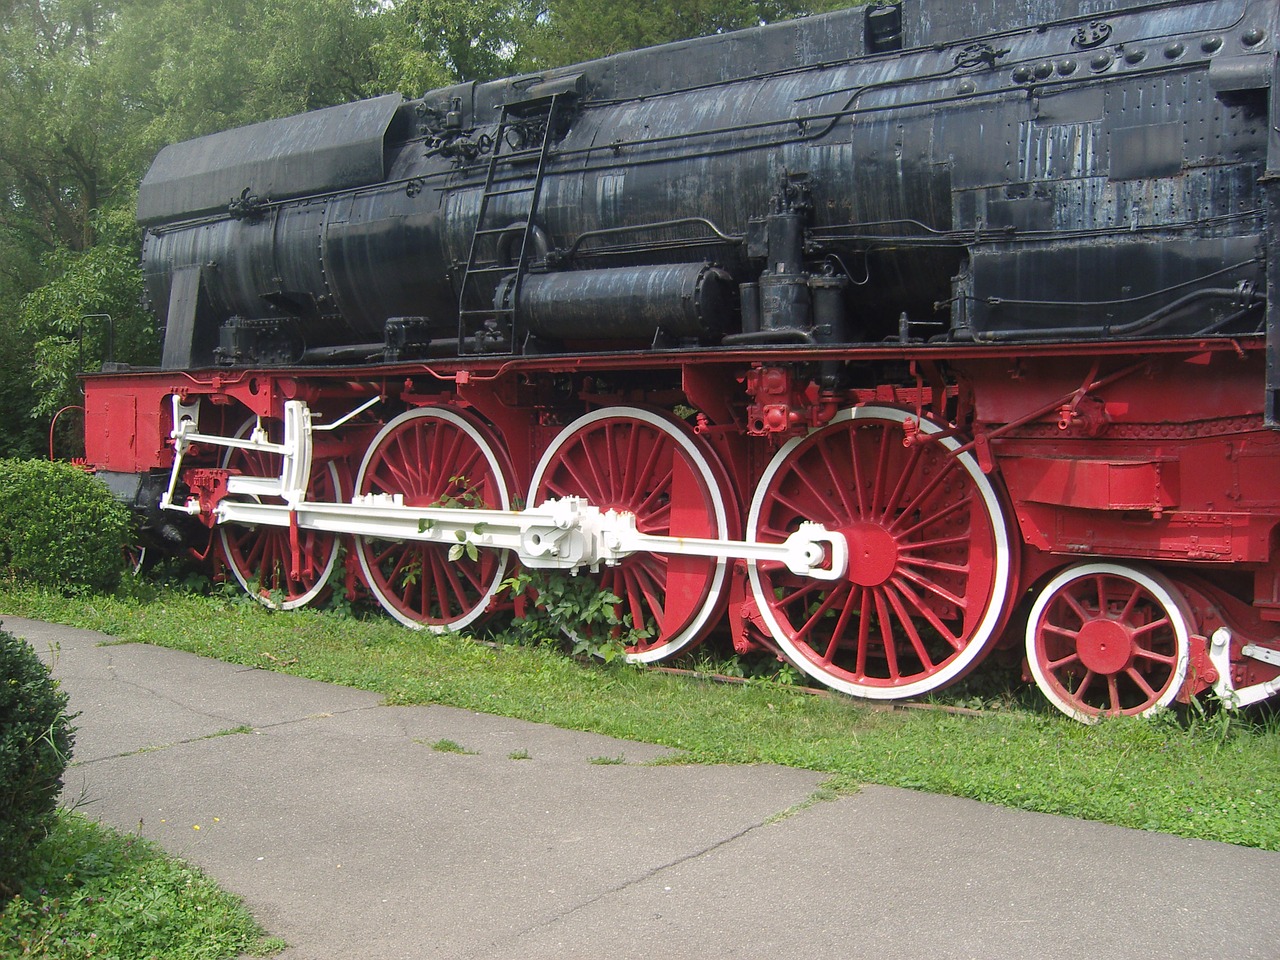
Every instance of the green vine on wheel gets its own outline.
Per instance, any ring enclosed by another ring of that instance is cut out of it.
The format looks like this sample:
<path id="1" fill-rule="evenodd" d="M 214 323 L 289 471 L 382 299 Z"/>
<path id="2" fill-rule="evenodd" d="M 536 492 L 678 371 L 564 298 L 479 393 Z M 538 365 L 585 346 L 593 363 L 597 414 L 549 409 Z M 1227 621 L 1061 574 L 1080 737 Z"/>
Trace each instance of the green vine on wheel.
<path id="1" fill-rule="evenodd" d="M 450 490 L 455 492 L 445 493 L 429 506 L 454 509 L 482 509 L 487 506 L 471 480 L 462 474 L 449 477 Z M 448 555 L 449 561 L 458 561 L 464 557 L 473 562 L 478 561 L 478 546 L 464 530 L 455 531 L 455 537 L 460 542 L 451 546 Z M 434 529 L 437 522 L 429 518 L 419 519 L 418 528 L 420 533 Z M 481 536 L 488 525 L 480 521 L 473 526 L 472 533 L 476 536 Z"/>

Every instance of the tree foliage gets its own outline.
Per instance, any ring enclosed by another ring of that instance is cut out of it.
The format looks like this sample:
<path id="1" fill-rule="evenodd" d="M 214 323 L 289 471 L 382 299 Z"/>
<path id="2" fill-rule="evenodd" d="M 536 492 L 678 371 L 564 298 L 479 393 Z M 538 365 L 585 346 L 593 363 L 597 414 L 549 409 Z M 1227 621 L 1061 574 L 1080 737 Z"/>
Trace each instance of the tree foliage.
<path id="1" fill-rule="evenodd" d="M 492 79 L 518 71 L 523 61 L 523 49 L 543 12 L 535 0 L 473 0 L 469 3 L 460 3 L 455 0 L 401 0 L 394 7 L 394 16 L 429 55 L 433 56 L 451 73 L 451 79 L 466 80 Z"/>
<path id="2" fill-rule="evenodd" d="M 147 315 L 141 309 L 142 278 L 137 266 L 140 233 L 133 219 L 132 204 L 127 201 L 95 213 L 90 222 L 98 242 L 83 251 L 60 245 L 46 253 L 43 261 L 50 279 L 23 299 L 18 312 L 18 327 L 31 340 L 32 382 L 36 392 L 32 408 L 33 415 L 46 416 L 80 401 L 76 373 L 98 368 L 99 358 L 111 360 L 122 357 L 136 363 L 154 363 L 158 358 L 158 338 Z"/>
<path id="3" fill-rule="evenodd" d="M 369 96 L 403 85 L 445 81 L 449 73 L 433 61 L 412 55 L 415 42 L 376 0 L 8 0 L 0 9 L 0 114 L 6 118 L 0 149 L 0 338 L 6 350 L 0 362 L 0 417 L 11 423 L 47 417 L 79 398 L 75 373 L 97 367 L 113 342 L 115 359 L 145 365 L 159 357 L 158 335 L 140 309 L 139 234 L 132 218 L 138 180 L 161 145 L 229 127 Z M 8 436 L 0 453 L 29 456 L 38 453 L 38 430 Z"/>
<path id="4" fill-rule="evenodd" d="M 619 3 L 614 0 L 550 0 L 527 42 L 525 56 L 532 66 L 550 67 L 597 58 L 650 45 L 708 35 L 854 5 L 850 0 L 651 0 L 635 3 Z"/>

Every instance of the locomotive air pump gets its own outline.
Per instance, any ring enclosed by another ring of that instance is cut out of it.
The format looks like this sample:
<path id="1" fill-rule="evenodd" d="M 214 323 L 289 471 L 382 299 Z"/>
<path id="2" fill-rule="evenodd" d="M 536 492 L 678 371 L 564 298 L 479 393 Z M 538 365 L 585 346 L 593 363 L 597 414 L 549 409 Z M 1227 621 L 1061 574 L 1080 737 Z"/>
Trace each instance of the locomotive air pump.
<path id="1" fill-rule="evenodd" d="M 283 442 L 273 444 L 259 427 L 244 439 L 199 433 L 199 403 L 185 404 L 173 394 L 175 458 L 162 508 L 197 516 L 210 525 L 229 523 L 270 526 L 448 545 L 462 553 L 485 549 L 513 551 L 528 569 L 599 570 L 601 564 L 612 567 L 635 552 L 782 563 L 792 573 L 821 580 L 840 580 L 848 569 L 848 545 L 843 535 L 814 522 L 805 522 L 781 544 L 722 539 L 656 536 L 639 532 L 633 513 L 603 510 L 577 497 L 556 498 L 523 510 L 478 509 L 454 506 L 405 506 L 402 495 L 372 494 L 354 497 L 350 503 L 311 502 L 305 498 L 310 477 L 313 430 L 337 428 L 376 401 L 371 401 L 325 428 L 313 426 L 311 412 L 303 401 L 286 401 Z M 280 456 L 282 468 L 278 477 L 247 477 L 216 470 L 190 471 L 185 480 L 198 494 L 181 503 L 173 502 L 186 452 L 196 443 Z M 259 503 L 259 497 L 279 498 L 283 503 Z"/>

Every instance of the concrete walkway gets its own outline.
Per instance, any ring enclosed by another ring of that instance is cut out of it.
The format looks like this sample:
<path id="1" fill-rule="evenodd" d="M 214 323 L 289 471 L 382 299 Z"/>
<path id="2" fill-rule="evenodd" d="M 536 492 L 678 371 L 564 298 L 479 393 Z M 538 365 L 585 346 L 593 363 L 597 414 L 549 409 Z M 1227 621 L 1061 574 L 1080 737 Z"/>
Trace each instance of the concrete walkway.
<path id="1" fill-rule="evenodd" d="M 1141 832 L 877 786 L 831 802 L 805 803 L 822 779 L 811 772 L 771 767 L 647 766 L 664 748 L 443 707 L 388 707 L 374 694 L 256 670 L 144 645 L 103 646 L 109 637 L 5 616 L 2 627 L 27 639 L 50 660 L 81 716 L 66 795 L 86 797 L 84 812 L 125 831 L 138 831 L 199 866 L 246 900 L 264 926 L 290 943 L 283 960 L 623 958 L 843 958 L 1273 958 L 1280 955 L 1280 854 Z M 443 753 L 431 745 L 450 739 L 471 753 Z"/>

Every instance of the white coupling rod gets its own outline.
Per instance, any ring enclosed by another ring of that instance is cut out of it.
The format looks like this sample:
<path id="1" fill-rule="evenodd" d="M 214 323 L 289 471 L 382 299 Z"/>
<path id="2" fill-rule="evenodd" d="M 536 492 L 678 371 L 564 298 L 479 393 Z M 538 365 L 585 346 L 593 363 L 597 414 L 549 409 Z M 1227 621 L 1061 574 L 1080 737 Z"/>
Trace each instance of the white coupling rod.
<path id="1" fill-rule="evenodd" d="M 227 480 L 227 493 L 256 499 L 223 498 L 214 509 L 217 523 L 261 524 L 357 535 L 388 540 L 429 542 L 474 549 L 513 550 L 527 567 L 577 570 L 615 564 L 636 552 L 781 563 L 798 575 L 833 581 L 844 576 L 849 563 L 846 539 L 814 522 L 805 522 L 781 544 L 706 538 L 665 537 L 639 533 L 634 514 L 602 510 L 574 497 L 551 500 L 535 508 L 516 511 L 444 507 L 408 507 L 399 495 L 376 494 L 355 497 L 349 505 L 306 501 L 312 456 L 313 416 L 304 401 L 286 401 L 283 442 L 271 443 L 259 422 L 247 439 L 199 433 L 200 402 L 184 405 L 177 394 L 172 396 L 175 456 L 169 485 L 160 506 L 197 515 L 202 509 L 196 497 L 181 505 L 172 503 L 184 456 L 193 443 L 280 455 L 282 464 L 279 477 L 230 476 Z M 256 502 L 258 497 L 281 498 L 284 504 Z M 377 402 L 376 397 L 333 426 Z"/>
<path id="2" fill-rule="evenodd" d="M 818 523 L 805 522 L 781 544 L 718 539 L 651 535 L 637 533 L 634 514 L 602 510 L 577 497 L 549 500 L 538 506 L 517 511 L 448 507 L 416 507 L 404 505 L 401 495 L 373 494 L 355 497 L 350 504 L 303 502 L 291 505 L 222 500 L 214 511 L 218 523 L 260 524 L 285 527 L 296 521 L 298 528 L 352 534 L 370 538 L 513 551 L 528 568 L 569 570 L 614 565 L 636 552 L 781 563 L 798 575 L 833 581 L 845 575 L 848 565 L 848 546 L 843 535 L 828 531 Z"/>

